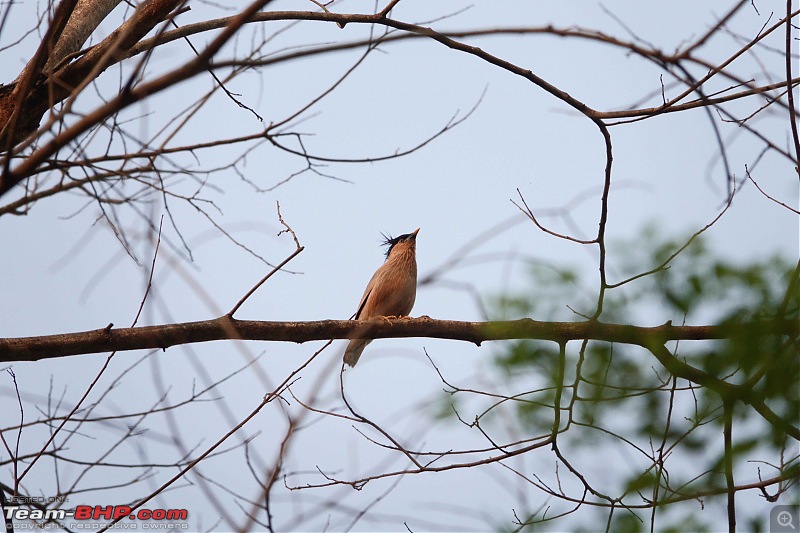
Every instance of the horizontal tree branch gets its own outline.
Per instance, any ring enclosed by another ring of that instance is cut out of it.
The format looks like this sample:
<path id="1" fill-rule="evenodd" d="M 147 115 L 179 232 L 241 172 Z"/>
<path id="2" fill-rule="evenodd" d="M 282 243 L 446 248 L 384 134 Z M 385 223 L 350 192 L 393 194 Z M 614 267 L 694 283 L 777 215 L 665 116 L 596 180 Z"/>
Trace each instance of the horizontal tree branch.
<path id="1" fill-rule="evenodd" d="M 160 348 L 164 349 L 177 345 L 228 339 L 297 342 L 336 339 L 422 337 L 458 340 L 479 344 L 489 340 L 534 339 L 561 342 L 586 339 L 651 347 L 675 340 L 713 340 L 745 335 L 749 330 L 754 334 L 775 333 L 797 336 L 800 326 L 793 320 L 698 326 L 674 326 L 670 322 L 656 327 L 645 327 L 605 323 L 597 321 L 569 322 L 543 322 L 525 318 L 511 321 L 475 322 L 437 320 L 426 317 L 411 319 L 382 319 L 370 321 L 330 320 L 303 322 L 281 322 L 237 320 L 226 315 L 212 320 L 130 328 L 115 328 L 111 325 L 102 329 L 82 332 L 22 338 L 0 338 L 0 361 L 32 361 L 80 354 Z"/>
<path id="2" fill-rule="evenodd" d="M 475 322 L 436 320 L 428 317 L 393 319 L 382 318 L 362 321 L 330 320 L 303 322 L 278 322 L 238 320 L 226 315 L 212 320 L 142 327 L 114 329 L 112 324 L 102 329 L 82 332 L 34 337 L 0 339 L 0 362 L 32 361 L 73 355 L 143 349 L 166 348 L 177 345 L 222 340 L 248 340 L 302 342 L 333 339 L 421 337 L 459 340 L 479 344 L 491 340 L 534 339 L 565 343 L 572 340 L 592 340 L 641 346 L 649 350 L 671 374 L 708 388 L 729 400 L 738 400 L 750 405 L 766 420 L 795 439 L 800 441 L 800 430 L 770 410 L 749 386 L 730 383 L 689 364 L 671 353 L 664 345 L 670 341 L 735 339 L 744 336 L 775 334 L 797 337 L 800 327 L 796 320 L 769 320 L 743 323 L 697 326 L 675 326 L 668 322 L 660 326 L 648 327 L 605 323 L 593 320 L 580 322 L 542 322 L 527 318 L 509 321 Z"/>

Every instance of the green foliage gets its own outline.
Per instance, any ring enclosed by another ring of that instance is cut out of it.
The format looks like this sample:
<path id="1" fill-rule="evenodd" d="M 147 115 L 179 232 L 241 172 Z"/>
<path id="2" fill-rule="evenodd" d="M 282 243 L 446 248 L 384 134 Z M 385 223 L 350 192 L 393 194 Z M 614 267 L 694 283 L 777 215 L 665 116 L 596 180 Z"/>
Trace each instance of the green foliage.
<path id="1" fill-rule="evenodd" d="M 617 511 L 609 531 L 634 533 L 647 532 L 651 531 L 650 526 L 651 516 L 649 514 L 640 513 L 636 516 L 630 513 L 623 511 Z M 665 533 L 683 533 L 690 532 L 701 533 L 718 530 L 718 528 L 710 528 L 709 525 L 699 520 L 695 513 L 687 513 L 685 516 L 671 520 L 674 525 L 660 525 L 659 516 L 657 513 L 656 517 L 657 531 Z"/>
<path id="2" fill-rule="evenodd" d="M 565 307 L 565 302 L 569 302 L 578 310 L 588 310 L 592 308 L 596 300 L 589 288 L 582 285 L 580 277 L 576 271 L 570 268 L 539 263 L 530 263 L 527 268 L 531 279 L 531 290 L 523 294 L 501 296 L 495 299 L 494 303 L 495 320 L 511 319 L 525 316 L 546 317 L 550 320 L 574 320 L 575 314 Z"/>
<path id="3" fill-rule="evenodd" d="M 638 280 L 634 299 L 644 299 L 646 294 L 678 322 L 684 320 L 689 323 L 724 323 L 741 322 L 781 315 L 798 317 L 798 294 L 796 284 L 793 291 L 789 291 L 791 279 L 796 276 L 795 265 L 788 263 L 784 257 L 776 256 L 748 264 L 738 264 L 709 250 L 702 239 L 697 238 L 663 268 L 651 275 Z M 642 270 L 642 265 L 661 266 L 683 245 L 677 241 L 660 242 L 650 229 L 649 238 L 643 239 L 644 246 L 630 248 L 634 252 L 628 265 L 629 275 L 634 275 Z"/>
<path id="4" fill-rule="evenodd" d="M 536 436 L 547 435 L 552 429 L 557 389 L 561 389 L 559 442 L 573 455 L 582 449 L 589 454 L 622 450 L 632 460 L 616 469 L 618 479 L 594 485 L 611 498 L 640 504 L 655 497 L 658 502 L 684 501 L 686 493 L 714 492 L 725 486 L 722 434 L 724 398 L 696 384 L 673 378 L 649 352 L 641 347 L 598 342 L 568 343 L 563 380 L 559 376 L 559 346 L 551 341 L 511 341 L 495 361 L 510 382 L 526 392 L 515 394 L 513 405 L 520 425 Z M 748 388 L 782 418 L 796 427 L 800 410 L 800 364 L 798 339 L 777 333 L 769 324 L 782 320 L 798 320 L 798 269 L 781 256 L 742 265 L 712 252 L 699 237 L 681 250 L 685 242 L 664 241 L 652 228 L 634 242 L 615 246 L 613 257 L 625 257 L 622 266 L 614 265 L 615 275 L 630 281 L 605 292 L 601 321 L 647 326 L 666 322 L 721 326 L 728 339 L 672 342 L 667 348 L 677 357 L 719 379 Z M 537 320 L 583 320 L 574 313 L 592 315 L 597 296 L 582 287 L 580 275 L 568 268 L 536 264 L 531 267 L 531 288 L 525 294 L 497 299 L 497 318 L 528 316 Z M 781 429 L 768 423 L 747 404 L 735 402 L 732 460 L 740 466 L 753 459 L 777 465 L 798 460 Z M 650 531 L 650 511 L 640 516 L 616 508 L 610 531 Z M 658 531 L 707 530 L 707 524 L 688 518 L 674 522 L 676 514 L 670 511 L 667 523 L 659 523 Z M 678 457 L 682 468 L 667 466 Z M 665 458 L 663 466 L 655 460 L 659 453 Z M 758 327 L 742 327 L 743 323 L 765 324 Z"/>

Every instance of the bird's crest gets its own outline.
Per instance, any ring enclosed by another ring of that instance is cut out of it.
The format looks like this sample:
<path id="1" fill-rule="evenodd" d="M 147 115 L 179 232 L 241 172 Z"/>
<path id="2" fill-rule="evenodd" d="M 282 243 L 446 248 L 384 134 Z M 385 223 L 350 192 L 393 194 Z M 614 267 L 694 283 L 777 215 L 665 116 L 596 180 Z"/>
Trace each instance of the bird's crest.
<path id="1" fill-rule="evenodd" d="M 382 233 L 383 239 L 382 245 L 388 247 L 385 253 L 385 259 L 389 259 L 388 258 L 392 250 L 395 245 L 406 240 L 410 237 L 414 236 L 414 234 L 404 234 L 397 237 L 393 237 L 389 234 Z"/>

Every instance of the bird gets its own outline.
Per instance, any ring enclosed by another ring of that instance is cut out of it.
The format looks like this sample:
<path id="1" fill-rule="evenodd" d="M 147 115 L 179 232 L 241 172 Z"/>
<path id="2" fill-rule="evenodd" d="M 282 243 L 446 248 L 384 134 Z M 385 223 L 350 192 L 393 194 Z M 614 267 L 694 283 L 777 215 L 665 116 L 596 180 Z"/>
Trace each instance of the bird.
<path id="1" fill-rule="evenodd" d="M 417 279 L 416 248 L 416 238 L 420 229 L 393 238 L 385 235 L 384 245 L 388 246 L 385 261 L 372 276 L 364 292 L 354 317 L 355 320 L 366 320 L 378 317 L 405 317 L 410 313 L 415 302 Z M 351 339 L 343 355 L 343 362 L 351 367 L 356 365 L 364 349 L 373 339 Z"/>

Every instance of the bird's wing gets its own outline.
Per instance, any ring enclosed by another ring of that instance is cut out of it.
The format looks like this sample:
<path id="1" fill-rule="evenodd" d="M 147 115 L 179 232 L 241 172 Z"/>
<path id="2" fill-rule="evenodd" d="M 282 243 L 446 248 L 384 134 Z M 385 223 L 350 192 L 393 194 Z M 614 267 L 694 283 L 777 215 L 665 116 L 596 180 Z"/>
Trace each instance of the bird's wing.
<path id="1" fill-rule="evenodd" d="M 354 320 L 359 320 L 362 312 L 366 304 L 368 298 L 372 291 L 371 283 L 364 294 L 360 303 L 357 311 L 354 316 Z"/>
<path id="2" fill-rule="evenodd" d="M 381 271 L 382 272 L 383 264 L 373 275 L 368 284 L 364 292 L 359 304 L 358 309 L 354 316 L 354 320 L 358 320 L 362 318 L 362 314 L 366 306 L 369 297 L 373 291 L 376 284 L 376 280 L 380 275 Z M 371 318 L 367 316 L 366 318 Z"/>

